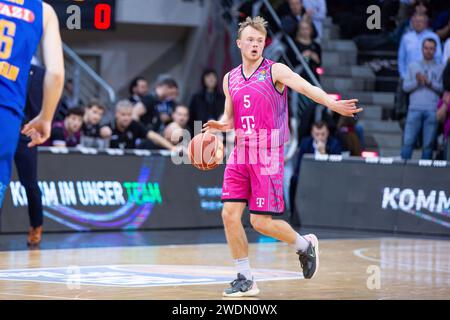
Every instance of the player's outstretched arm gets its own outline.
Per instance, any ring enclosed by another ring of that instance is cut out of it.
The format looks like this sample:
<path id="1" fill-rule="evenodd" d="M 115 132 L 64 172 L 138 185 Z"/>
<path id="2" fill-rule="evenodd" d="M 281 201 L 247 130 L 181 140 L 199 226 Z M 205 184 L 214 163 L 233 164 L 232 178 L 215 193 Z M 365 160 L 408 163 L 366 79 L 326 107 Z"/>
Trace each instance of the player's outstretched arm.
<path id="1" fill-rule="evenodd" d="M 50 5 L 43 3 L 44 21 L 44 29 L 41 42 L 42 48 L 43 58 L 46 69 L 43 88 L 43 104 L 42 109 L 39 115 L 24 126 L 22 133 L 30 137 L 33 140 L 28 144 L 31 147 L 41 144 L 49 138 L 51 129 L 51 124 L 57 105 L 62 93 L 64 82 L 64 63 L 61 39 L 58 20 L 56 13 Z"/>
<path id="2" fill-rule="evenodd" d="M 216 130 L 224 132 L 234 127 L 232 99 L 229 93 L 228 85 L 228 81 L 229 73 L 224 76 L 223 85 L 223 89 L 225 96 L 225 104 L 224 113 L 219 121 L 211 120 L 204 124 L 203 127 L 202 132 L 210 132 Z"/>
<path id="3" fill-rule="evenodd" d="M 274 82 L 279 82 L 300 93 L 303 94 L 316 102 L 329 108 L 333 111 L 345 116 L 349 116 L 350 117 L 357 113 L 361 112 L 364 109 L 356 107 L 357 99 L 345 100 L 341 100 L 337 101 L 333 99 L 324 91 L 318 87 L 312 85 L 284 64 L 277 63 L 272 66 L 272 74 Z"/>
<path id="4" fill-rule="evenodd" d="M 169 141 L 159 134 L 153 131 L 149 131 L 146 137 L 154 143 L 166 149 L 172 151 L 174 151 L 178 148 L 175 146 Z"/>

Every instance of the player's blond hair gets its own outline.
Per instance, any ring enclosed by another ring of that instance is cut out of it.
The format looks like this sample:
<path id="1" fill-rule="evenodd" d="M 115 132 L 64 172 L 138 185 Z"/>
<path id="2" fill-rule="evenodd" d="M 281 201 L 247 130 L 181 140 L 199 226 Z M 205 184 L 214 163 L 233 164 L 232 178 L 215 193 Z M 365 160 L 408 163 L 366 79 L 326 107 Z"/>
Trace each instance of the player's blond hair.
<path id="1" fill-rule="evenodd" d="M 247 17 L 245 21 L 240 23 L 239 26 L 238 34 L 237 38 L 240 39 L 242 31 L 247 27 L 249 26 L 259 31 L 265 35 L 266 37 L 267 35 L 267 25 L 268 25 L 267 21 L 263 18 L 259 16 L 253 18 L 251 17 Z"/>

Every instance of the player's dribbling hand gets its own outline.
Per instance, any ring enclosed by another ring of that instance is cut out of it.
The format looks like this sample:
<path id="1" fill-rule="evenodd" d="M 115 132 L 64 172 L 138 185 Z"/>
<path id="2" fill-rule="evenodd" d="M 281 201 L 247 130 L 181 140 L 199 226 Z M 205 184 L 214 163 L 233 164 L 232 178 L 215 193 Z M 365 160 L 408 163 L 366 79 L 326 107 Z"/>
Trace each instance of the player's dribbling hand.
<path id="1" fill-rule="evenodd" d="M 50 137 L 51 127 L 51 121 L 45 120 L 38 116 L 32 120 L 24 126 L 21 133 L 32 139 L 28 146 L 29 148 L 39 145 L 43 143 Z"/>
<path id="2" fill-rule="evenodd" d="M 202 133 L 206 132 L 209 133 L 213 134 L 219 132 L 224 132 L 230 129 L 232 129 L 230 124 L 227 122 L 218 121 L 214 120 L 209 120 L 208 122 L 203 125 Z"/>
<path id="3" fill-rule="evenodd" d="M 352 99 L 350 100 L 343 100 L 335 101 L 335 102 L 331 108 L 334 112 L 338 113 L 344 116 L 350 117 L 354 117 L 355 115 L 356 114 L 364 110 L 362 109 L 364 108 L 358 108 L 356 105 L 358 101 L 357 99 Z"/>

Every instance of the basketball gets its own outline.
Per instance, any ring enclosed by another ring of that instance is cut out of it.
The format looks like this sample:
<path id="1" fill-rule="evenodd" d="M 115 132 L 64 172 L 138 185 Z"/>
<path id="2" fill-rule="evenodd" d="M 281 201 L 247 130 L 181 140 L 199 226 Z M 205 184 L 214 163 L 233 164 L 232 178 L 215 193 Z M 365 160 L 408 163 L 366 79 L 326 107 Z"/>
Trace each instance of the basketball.
<path id="1" fill-rule="evenodd" d="M 222 162 L 223 152 L 223 143 L 219 140 L 217 136 L 209 133 L 200 133 L 195 136 L 190 142 L 188 148 L 188 152 L 190 160 L 192 165 L 198 169 L 203 170 L 211 170 L 217 167 Z"/>

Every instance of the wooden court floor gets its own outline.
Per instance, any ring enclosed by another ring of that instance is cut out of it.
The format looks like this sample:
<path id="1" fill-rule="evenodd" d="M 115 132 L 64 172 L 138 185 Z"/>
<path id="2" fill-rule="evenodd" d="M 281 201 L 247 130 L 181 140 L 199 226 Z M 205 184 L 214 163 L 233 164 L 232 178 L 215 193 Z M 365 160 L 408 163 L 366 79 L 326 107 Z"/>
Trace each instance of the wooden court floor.
<path id="1" fill-rule="evenodd" d="M 234 273 L 228 250 L 225 244 L 185 245 L 97 248 L 0 252 L 0 299 L 222 299 L 221 294 L 228 280 L 232 280 Z M 320 269 L 317 277 L 311 280 L 301 279 L 298 259 L 292 248 L 282 243 L 258 243 L 250 245 L 250 259 L 257 278 L 267 276 L 257 284 L 261 290 L 259 299 L 450 299 L 450 241 L 396 238 L 376 238 L 359 240 L 321 240 L 320 245 Z"/>

